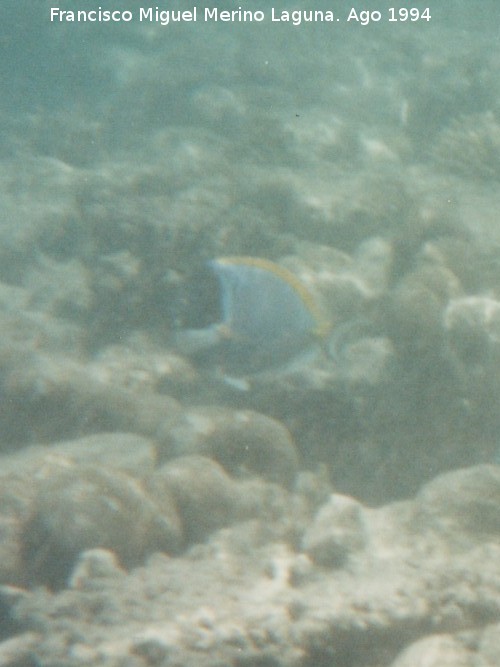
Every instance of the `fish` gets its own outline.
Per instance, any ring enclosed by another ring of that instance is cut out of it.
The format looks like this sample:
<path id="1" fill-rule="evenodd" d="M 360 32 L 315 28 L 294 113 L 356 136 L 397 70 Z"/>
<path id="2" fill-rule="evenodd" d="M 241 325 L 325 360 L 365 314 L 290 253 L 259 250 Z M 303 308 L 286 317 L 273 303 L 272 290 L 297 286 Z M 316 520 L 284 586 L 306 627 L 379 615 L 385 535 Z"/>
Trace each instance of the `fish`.
<path id="1" fill-rule="evenodd" d="M 209 260 L 208 267 L 218 281 L 221 320 L 201 329 L 184 329 L 176 333 L 176 345 L 181 352 L 213 367 L 217 367 L 228 377 L 239 378 L 271 372 L 283 368 L 318 348 L 328 335 L 331 327 L 318 298 L 297 276 L 282 266 L 264 258 L 245 256 L 227 256 Z"/>

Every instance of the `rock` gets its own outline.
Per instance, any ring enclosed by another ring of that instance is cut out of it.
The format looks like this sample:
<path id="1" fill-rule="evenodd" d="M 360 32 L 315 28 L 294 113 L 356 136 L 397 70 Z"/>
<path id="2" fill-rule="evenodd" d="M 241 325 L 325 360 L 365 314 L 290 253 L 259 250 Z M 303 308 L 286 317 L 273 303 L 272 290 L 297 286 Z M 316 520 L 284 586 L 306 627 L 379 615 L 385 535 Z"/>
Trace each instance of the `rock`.
<path id="1" fill-rule="evenodd" d="M 349 272 L 353 277 L 357 275 L 362 292 L 369 298 L 373 298 L 381 295 L 388 287 L 390 282 L 394 251 L 392 244 L 387 240 L 381 237 L 368 237 L 368 238 L 359 244 L 353 257 L 354 265 Z"/>
<path id="2" fill-rule="evenodd" d="M 246 115 L 246 111 L 245 104 L 241 96 L 238 96 L 232 89 L 211 84 L 213 85 L 204 85 L 196 89 L 192 96 L 192 100 L 193 108 L 200 117 L 203 123 L 220 130 L 227 136 L 229 132 L 239 132 Z"/>
<path id="3" fill-rule="evenodd" d="M 33 632 L 25 632 L 0 643 L 0 663 L 1 667 L 16 667 L 22 665 L 28 665 L 33 664 L 32 659 L 33 651 L 40 640 L 40 634 Z"/>
<path id="4" fill-rule="evenodd" d="M 129 389 L 140 392 L 147 391 L 151 393 L 157 391 L 163 394 L 190 393 L 199 379 L 197 373 L 185 359 L 174 354 L 166 352 L 153 346 L 146 336 L 136 334 L 128 345 L 118 345 L 108 346 L 98 354 L 94 362 L 88 365 L 89 370 L 99 376 L 105 375 L 110 382 Z"/>
<path id="5" fill-rule="evenodd" d="M 351 556 L 357 552 L 365 548 L 368 536 L 363 506 L 351 497 L 333 494 L 328 502 L 320 508 L 312 524 L 303 536 L 302 545 L 305 552 L 319 565 L 332 568 L 344 567 Z"/>
<path id="6" fill-rule="evenodd" d="M 444 306 L 441 300 L 431 289 L 417 281 L 410 281 L 399 285 L 388 293 L 381 302 L 377 316 L 383 327 L 383 331 L 392 341 L 396 349 L 402 352 L 407 356 L 423 352 L 437 353 L 443 333 L 442 324 L 442 317 Z"/>
<path id="7" fill-rule="evenodd" d="M 442 130 L 438 136 L 433 149 L 433 156 L 437 164 L 448 172 L 457 174 L 481 181 L 498 181 L 500 165 L 500 126 L 492 110 L 484 112 L 462 115 L 458 118 L 454 118 L 449 125 Z"/>
<path id="8" fill-rule="evenodd" d="M 500 535 L 500 465 L 479 465 L 441 475 L 424 486 L 416 498 L 417 513 L 430 529 L 444 535 L 452 542 L 465 546 L 477 543 L 478 540 L 497 542 Z"/>
<path id="9" fill-rule="evenodd" d="M 25 355 L 9 353 L 0 358 L 0 374 L 3 378 L 5 400 L 9 405 L 9 412 L 3 426 L 9 441 L 53 441 L 80 435 L 90 428 L 94 431 L 126 431 L 154 435 L 159 425 L 179 408 L 178 402 L 167 396 L 145 391 L 134 391 L 116 384 L 108 369 L 94 366 L 85 366 L 68 358 L 39 354 L 27 359 Z M 9 414 L 16 414 L 16 422 L 11 424 Z"/>
<path id="10" fill-rule="evenodd" d="M 48 353 L 56 355 L 80 353 L 85 344 L 85 333 L 82 327 L 72 321 L 57 317 L 44 312 L 24 309 L 0 311 L 1 353 L 4 358 L 11 352 L 21 352 L 19 358 L 15 360 L 18 364 L 25 362 L 27 354 L 37 356 L 42 353 Z"/>
<path id="11" fill-rule="evenodd" d="M 115 554 L 111 550 L 97 548 L 88 550 L 81 553 L 75 565 L 68 582 L 69 588 L 84 590 L 99 590 L 104 579 L 115 579 L 119 580 L 125 578 L 125 572 L 121 567 Z"/>
<path id="12" fill-rule="evenodd" d="M 156 447 L 152 440 L 133 433 L 126 433 L 115 432 L 111 433 L 100 433 L 60 443 L 56 443 L 48 448 L 48 452 L 60 454 L 67 457 L 76 464 L 86 464 L 107 469 L 117 469 L 137 477 L 142 477 L 154 469 L 156 462 Z"/>
<path id="13" fill-rule="evenodd" d="M 54 443 L 53 445 L 36 445 L 23 448 L 11 454 L 2 455 L 0 476 L 15 474 L 19 476 L 32 475 L 44 467 L 58 462 L 63 465 L 78 464 L 84 464 L 93 465 L 107 469 L 117 469 L 140 477 L 152 472 L 155 466 L 156 458 L 156 448 L 153 442 L 147 438 L 131 433 L 100 433 L 71 440 Z"/>
<path id="14" fill-rule="evenodd" d="M 153 474 L 147 483 L 148 492 L 160 506 L 170 503 L 173 498 L 182 522 L 184 534 L 188 542 L 202 541 L 212 532 L 222 527 L 254 515 L 259 501 L 250 496 L 243 483 L 231 479 L 222 466 L 211 459 L 201 456 L 186 456 L 174 459 L 165 464 Z"/>
<path id="15" fill-rule="evenodd" d="M 340 361 L 342 376 L 353 387 L 367 386 L 375 387 L 388 378 L 388 370 L 390 362 L 394 360 L 395 350 L 389 338 L 379 337 L 364 337 L 346 345 L 342 352 L 342 356 Z"/>
<path id="16" fill-rule="evenodd" d="M 59 262 L 40 255 L 36 264 L 30 268 L 24 278 L 23 283 L 31 292 L 30 307 L 45 314 L 49 313 L 54 316 L 78 321 L 90 312 L 93 297 L 90 285 L 90 272 L 79 259 L 71 259 L 65 262 Z"/>
<path id="17" fill-rule="evenodd" d="M 36 490 L 32 475 L 28 476 L 19 475 L 19 471 L 13 470 L 0 477 L 0 584 L 6 584 L 23 585 L 25 576 L 22 554 L 22 538 L 23 526 L 33 510 L 36 494 Z"/>
<path id="18" fill-rule="evenodd" d="M 296 448 L 288 431 L 280 422 L 250 410 L 233 410 L 226 408 L 208 406 L 186 409 L 177 420 L 167 421 L 160 430 L 157 437 L 160 443 L 160 455 L 166 458 L 190 455 L 208 456 L 221 464 L 227 471 L 236 476 L 260 475 L 266 480 L 287 486 L 293 484 L 298 468 L 298 456 Z"/>
<path id="19" fill-rule="evenodd" d="M 156 552 L 141 565 L 128 572 L 121 570 L 113 553 L 99 548 L 78 555 L 69 590 L 50 591 L 39 585 L 7 604 L 19 634 L 34 629 L 42 634 L 32 651 L 34 660 L 41 664 L 63 664 L 104 662 L 130 664 L 171 662 L 189 667 L 218 665 L 269 664 L 278 667 L 297 665 L 343 664 L 408 666 L 479 664 L 494 667 L 498 664 L 498 620 L 500 616 L 500 560 L 498 538 L 493 544 L 478 531 L 466 549 L 459 549 L 452 533 L 442 530 L 435 517 L 446 515 L 446 497 L 435 508 L 436 516 L 422 513 L 420 498 L 369 510 L 350 498 L 335 495 L 320 510 L 308 534 L 312 546 L 314 529 L 319 549 L 322 529 L 327 536 L 333 525 L 333 551 L 344 544 L 348 553 L 342 567 L 318 564 L 313 553 L 301 553 L 298 544 L 283 540 L 281 533 L 260 529 L 257 521 L 238 522 L 218 531 L 210 540 L 174 557 Z M 168 462 L 162 470 L 173 473 L 157 480 L 158 501 L 162 503 L 162 487 L 169 491 L 177 473 L 178 490 L 188 493 L 195 475 L 209 469 L 208 480 L 190 506 L 198 515 L 198 527 L 204 516 L 199 504 L 212 498 L 214 480 L 226 484 L 227 478 L 219 466 L 199 458 Z M 288 501 L 281 508 L 282 515 L 293 521 L 297 507 Z M 238 487 L 255 484 L 256 480 L 232 483 Z M 223 493 L 223 512 L 230 511 Z M 205 518 L 218 506 L 207 506 Z M 332 553 L 325 539 L 325 557 Z"/>
<path id="20" fill-rule="evenodd" d="M 280 263 L 297 275 L 307 288 L 317 295 L 334 324 L 357 317 L 367 300 L 379 294 L 386 282 L 391 259 L 391 247 L 382 239 L 370 239 L 361 245 L 356 256 L 352 257 L 333 248 L 303 241 L 297 244 L 297 254 L 284 257 Z"/>
<path id="21" fill-rule="evenodd" d="M 473 654 L 459 641 L 450 635 L 434 635 L 436 636 L 426 637 L 416 642 L 405 649 L 391 665 L 390 667 L 469 667 L 473 664 Z"/>
<path id="22" fill-rule="evenodd" d="M 181 525 L 175 506 L 167 504 L 163 497 L 161 508 L 147 495 L 137 481 L 122 473 L 106 472 L 90 466 L 73 466 L 68 469 L 50 472 L 46 478 L 40 481 L 33 516 L 26 524 L 23 533 L 25 569 L 31 581 L 43 581 L 56 586 L 64 583 L 80 552 L 98 547 L 113 550 L 124 565 L 130 567 L 141 562 L 147 554 L 159 550 L 174 552 L 178 550 L 181 540 Z"/>
<path id="23" fill-rule="evenodd" d="M 132 644 L 130 651 L 133 655 L 139 656 L 148 665 L 159 665 L 166 664 L 165 662 L 169 653 L 170 649 L 168 642 L 159 632 L 157 637 L 151 631 L 144 636 L 135 637 Z"/>
<path id="24" fill-rule="evenodd" d="M 381 307 L 378 317 L 380 324 L 398 348 L 410 354 L 426 351 L 438 353 L 443 336 L 443 314 L 450 299 L 456 298 L 461 292 L 460 282 L 453 272 L 445 265 L 445 260 L 441 252 L 431 243 L 424 243 L 415 257 L 416 266 L 397 283 L 394 288 L 386 293 L 381 302 Z"/>
<path id="25" fill-rule="evenodd" d="M 483 661 L 482 665 L 485 667 L 496 667 L 500 662 L 500 624 L 496 623 L 486 627 L 482 633 L 479 642 L 479 653 Z"/>
<path id="26" fill-rule="evenodd" d="M 37 507 L 39 486 L 45 487 L 48 479 L 52 479 L 61 473 L 67 473 L 69 469 L 75 469 L 75 464 L 84 464 L 102 467 L 106 470 L 121 470 L 137 476 L 142 476 L 153 471 L 156 455 L 156 451 L 152 442 L 140 436 L 123 433 L 103 433 L 70 441 L 58 443 L 50 446 L 34 446 L 24 448 L 14 453 L 1 456 L 0 463 L 0 582 L 17 583 L 25 582 L 25 573 L 23 559 L 23 533 L 26 522 L 36 511 Z"/>
<path id="27" fill-rule="evenodd" d="M 443 269 L 448 269 L 455 278 L 455 285 L 463 286 L 461 290 L 456 290 L 454 294 L 449 294 L 454 298 L 462 296 L 464 291 L 474 292 L 481 288 L 483 281 L 487 282 L 494 268 L 487 264 L 488 260 L 480 246 L 472 241 L 472 240 L 464 228 L 461 234 L 439 236 L 424 243 L 420 252 L 421 257 L 434 258 L 435 262 L 439 263 Z"/>
<path id="28" fill-rule="evenodd" d="M 313 157 L 317 159 L 325 159 L 332 162 L 350 163 L 357 158 L 360 151 L 359 140 L 353 126 L 346 123 L 329 109 L 326 113 L 322 111 L 315 110 L 308 114 L 308 123 L 303 123 L 301 118 L 293 118 L 286 123 L 283 128 L 284 138 L 289 151 L 302 161 L 309 160 Z"/>
<path id="29" fill-rule="evenodd" d="M 451 300 L 448 305 L 444 314 L 444 325 L 451 348 L 461 361 L 470 364 L 480 362 L 488 364 L 495 358 L 498 362 L 500 349 L 500 302 L 490 297 L 480 296 L 469 296 Z"/>

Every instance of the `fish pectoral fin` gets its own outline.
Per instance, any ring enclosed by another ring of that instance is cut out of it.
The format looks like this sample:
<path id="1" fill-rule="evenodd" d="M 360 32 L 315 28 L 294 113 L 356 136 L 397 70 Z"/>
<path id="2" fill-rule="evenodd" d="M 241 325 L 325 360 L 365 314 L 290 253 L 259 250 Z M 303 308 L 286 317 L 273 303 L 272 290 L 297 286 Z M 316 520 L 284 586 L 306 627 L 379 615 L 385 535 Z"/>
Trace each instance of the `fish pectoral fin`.
<path id="1" fill-rule="evenodd" d="M 239 392 L 248 392 L 251 386 L 249 381 L 245 378 L 239 378 L 231 376 L 224 374 L 222 377 L 223 381 L 226 385 Z"/>

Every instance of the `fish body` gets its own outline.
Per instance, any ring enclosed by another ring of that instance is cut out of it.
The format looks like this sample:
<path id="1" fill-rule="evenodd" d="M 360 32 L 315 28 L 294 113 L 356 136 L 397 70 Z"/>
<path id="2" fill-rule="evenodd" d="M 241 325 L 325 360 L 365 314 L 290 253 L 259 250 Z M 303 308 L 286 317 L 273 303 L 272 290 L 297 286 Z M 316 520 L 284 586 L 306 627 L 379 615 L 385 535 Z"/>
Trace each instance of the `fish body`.
<path id="1" fill-rule="evenodd" d="M 316 297 L 295 275 L 283 267 L 268 260 L 254 257 L 236 256 L 216 258 L 208 263 L 209 268 L 216 276 L 220 292 L 221 321 L 203 329 L 184 330 L 176 337 L 183 351 L 216 366 L 229 376 L 240 377 L 262 373 L 282 368 L 317 346 L 330 330 L 330 325 L 323 313 Z"/>

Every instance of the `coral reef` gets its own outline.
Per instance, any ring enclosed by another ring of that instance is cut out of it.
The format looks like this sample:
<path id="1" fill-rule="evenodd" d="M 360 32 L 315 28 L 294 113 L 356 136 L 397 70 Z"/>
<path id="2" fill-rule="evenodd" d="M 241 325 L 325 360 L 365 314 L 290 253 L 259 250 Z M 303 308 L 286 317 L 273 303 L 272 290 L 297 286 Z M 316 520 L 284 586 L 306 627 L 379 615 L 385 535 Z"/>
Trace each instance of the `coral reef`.
<path id="1" fill-rule="evenodd" d="M 47 21 L 48 3 L 4 2 L 16 17 L 2 42 L 0 124 L 0 663 L 4 667 L 387 667 L 500 664 L 500 482 L 498 462 L 500 338 L 499 197 L 500 141 L 496 3 L 479 13 L 458 0 L 449 0 L 448 20 L 334 30 L 328 25 L 275 26 L 272 22 L 157 24 L 146 22 L 57 24 Z M 187 359 L 175 343 L 178 330 L 207 327 L 222 307 L 205 263 L 223 255 L 248 255 L 273 261 L 292 272 L 332 327 L 309 354 L 266 374 L 235 378 Z"/>

